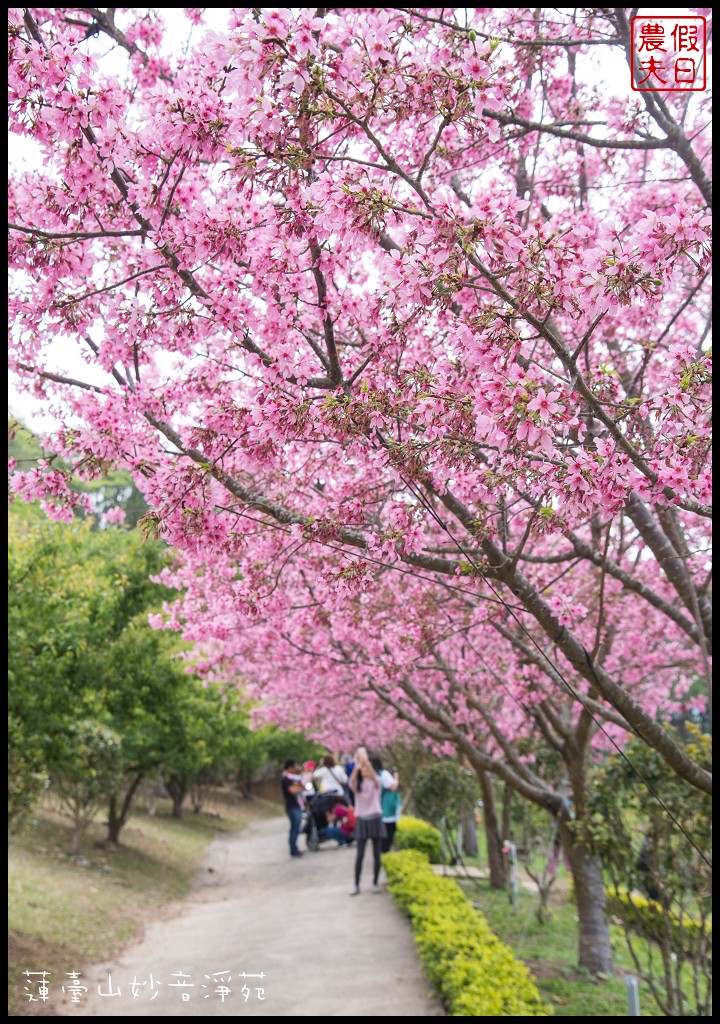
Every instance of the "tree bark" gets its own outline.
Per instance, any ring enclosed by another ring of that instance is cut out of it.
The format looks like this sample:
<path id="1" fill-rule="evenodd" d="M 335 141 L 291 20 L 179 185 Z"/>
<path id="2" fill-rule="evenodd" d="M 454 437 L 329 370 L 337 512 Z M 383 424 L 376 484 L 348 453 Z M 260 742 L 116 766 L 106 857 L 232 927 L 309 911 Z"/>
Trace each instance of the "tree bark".
<path id="1" fill-rule="evenodd" d="M 472 818 L 465 821 L 462 826 L 462 850 L 465 855 L 473 857 L 477 857 L 479 852 L 477 837 L 476 820 Z"/>
<path id="2" fill-rule="evenodd" d="M 107 842 L 118 845 L 121 831 L 128 819 L 133 798 L 144 776 L 143 772 L 138 772 L 134 777 L 125 794 L 120 807 L 118 809 L 118 794 L 112 794 L 109 799 L 108 816 L 108 829 Z"/>
<path id="3" fill-rule="evenodd" d="M 173 775 L 164 780 L 172 801 L 172 817 L 177 818 L 182 818 L 182 805 L 188 790 L 188 781 L 184 776 Z"/>
<path id="4" fill-rule="evenodd" d="M 502 828 L 501 837 L 503 842 L 512 839 L 511 810 L 514 791 L 510 785 L 506 783 L 503 790 L 502 821 Z"/>
<path id="5" fill-rule="evenodd" d="M 493 786 L 492 781 L 487 772 L 476 769 L 481 789 L 483 802 L 483 820 L 485 832 L 488 858 L 489 878 L 491 887 L 498 889 L 504 889 L 506 885 L 505 867 L 502 852 L 502 841 L 500 833 Z"/>
<path id="6" fill-rule="evenodd" d="M 565 823 L 561 822 L 559 826 L 561 841 L 569 862 L 574 885 L 579 931 L 579 965 L 594 973 L 609 973 L 612 968 L 612 956 L 608 923 L 605 912 L 605 892 L 600 863 L 597 859 L 591 856 L 583 845 L 577 842 Z"/>

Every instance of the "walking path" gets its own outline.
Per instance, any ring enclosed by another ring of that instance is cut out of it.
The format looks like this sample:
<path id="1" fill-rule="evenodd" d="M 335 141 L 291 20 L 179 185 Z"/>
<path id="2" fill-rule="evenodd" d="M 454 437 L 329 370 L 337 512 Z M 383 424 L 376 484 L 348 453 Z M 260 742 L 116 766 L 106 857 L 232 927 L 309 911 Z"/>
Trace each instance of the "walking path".
<path id="1" fill-rule="evenodd" d="M 339 848 L 331 841 L 297 859 L 287 856 L 288 820 L 281 816 L 253 822 L 237 833 L 214 840 L 191 894 L 147 930 L 143 939 L 110 962 L 86 969 L 78 983 L 88 988 L 74 1005 L 68 991 L 55 1014 L 63 1016 L 445 1016 L 444 1011 L 433 998 L 421 970 L 409 925 L 384 887 L 379 895 L 371 892 L 371 849 L 366 852 L 360 896 L 351 897 L 355 848 Z"/>

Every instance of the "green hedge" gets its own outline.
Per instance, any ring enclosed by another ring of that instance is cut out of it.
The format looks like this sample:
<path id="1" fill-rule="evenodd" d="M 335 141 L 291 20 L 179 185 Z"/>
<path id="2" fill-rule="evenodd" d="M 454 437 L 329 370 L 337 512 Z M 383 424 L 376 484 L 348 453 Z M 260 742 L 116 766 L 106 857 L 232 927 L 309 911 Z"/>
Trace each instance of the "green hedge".
<path id="1" fill-rule="evenodd" d="M 551 1016 L 553 1010 L 544 1004 L 528 968 L 514 957 L 512 950 L 492 933 L 484 917 L 472 907 L 454 880 L 437 876 L 422 853 L 413 850 L 385 853 L 383 860 L 389 890 L 400 907 L 410 918 L 419 952 L 426 971 L 452 1016 Z"/>
<path id="2" fill-rule="evenodd" d="M 443 863 L 442 840 L 439 830 L 422 820 L 411 816 L 404 816 L 399 819 L 393 841 L 393 845 L 396 850 L 417 850 L 426 854 L 431 863 Z"/>

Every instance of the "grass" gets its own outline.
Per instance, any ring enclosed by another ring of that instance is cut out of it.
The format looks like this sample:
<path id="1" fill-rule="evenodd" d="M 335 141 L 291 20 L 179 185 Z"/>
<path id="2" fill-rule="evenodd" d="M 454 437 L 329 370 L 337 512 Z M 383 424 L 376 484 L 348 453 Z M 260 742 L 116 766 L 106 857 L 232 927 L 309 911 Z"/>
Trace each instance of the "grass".
<path id="1" fill-rule="evenodd" d="M 614 972 L 608 979 L 599 979 L 577 966 L 578 929 L 575 908 L 569 894 L 568 879 L 561 872 L 550 895 L 550 919 L 542 926 L 535 917 L 539 897 L 521 887 L 518 902 L 518 911 L 514 912 L 507 893 L 492 889 L 485 880 L 461 881 L 462 890 L 478 906 L 496 935 L 510 946 L 516 954 L 532 971 L 543 999 L 552 1005 L 556 1016 L 585 1017 L 628 1016 L 625 974 L 635 974 L 621 929 L 611 926 Z M 639 982 L 640 1015 L 661 1016 L 645 985 Z"/>
<path id="2" fill-rule="evenodd" d="M 262 802 L 246 801 L 240 806 L 215 805 L 199 815 L 187 810 L 182 819 L 172 819 L 169 801 L 158 801 L 155 817 L 138 808 L 121 833 L 121 845 L 109 850 L 102 845 L 106 830 L 99 820 L 89 826 L 78 859 L 70 856 L 71 826 L 68 819 L 48 808 L 40 809 L 21 834 L 11 839 L 8 850 L 8 1016 L 28 1016 L 46 1012 L 51 1002 L 29 1002 L 24 971 L 49 971 L 55 982 L 70 971 L 82 971 L 84 966 L 108 959 L 142 934 L 144 924 L 188 891 L 209 844 L 218 834 L 237 831 L 253 817 L 279 813 Z"/>

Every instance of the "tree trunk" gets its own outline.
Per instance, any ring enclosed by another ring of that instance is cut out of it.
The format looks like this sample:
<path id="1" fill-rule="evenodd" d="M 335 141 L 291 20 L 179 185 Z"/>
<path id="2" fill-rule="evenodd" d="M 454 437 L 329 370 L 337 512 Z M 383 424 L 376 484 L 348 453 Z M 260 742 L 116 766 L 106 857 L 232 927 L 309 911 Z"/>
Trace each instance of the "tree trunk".
<path id="1" fill-rule="evenodd" d="M 506 783 L 503 790 L 502 823 L 502 832 L 501 837 L 503 842 L 512 840 L 512 832 L 511 811 L 514 791 L 508 783 Z"/>
<path id="2" fill-rule="evenodd" d="M 71 852 L 73 856 L 79 855 L 81 842 L 88 823 L 87 820 L 75 819 L 74 823 L 71 846 Z"/>
<path id="3" fill-rule="evenodd" d="M 108 818 L 108 829 L 107 842 L 114 844 L 119 844 L 119 836 L 121 831 L 128 819 L 133 798 L 144 776 L 141 772 L 135 775 L 125 794 L 122 805 L 118 808 L 118 793 L 113 794 L 109 797 Z"/>
<path id="4" fill-rule="evenodd" d="M 125 822 L 121 811 L 118 807 L 118 799 L 116 794 L 112 794 L 109 798 L 108 817 L 108 828 L 107 841 L 112 844 L 118 844 L 120 832 Z"/>
<path id="5" fill-rule="evenodd" d="M 173 775 L 164 780 L 172 801 L 172 816 L 178 818 L 182 818 L 182 805 L 188 789 L 188 782 L 184 776 Z"/>
<path id="6" fill-rule="evenodd" d="M 473 818 L 465 821 L 462 826 L 462 848 L 465 855 L 472 857 L 477 857 L 479 853 L 477 835 L 477 827 L 476 820 Z"/>
<path id="7" fill-rule="evenodd" d="M 252 798 L 252 772 L 248 771 L 244 767 L 240 766 L 237 771 L 236 778 L 236 784 L 243 798 L 248 799 Z"/>
<path id="8" fill-rule="evenodd" d="M 491 887 L 503 890 L 506 886 L 506 877 L 504 861 L 502 853 L 502 841 L 499 830 L 499 826 L 492 780 L 486 772 L 480 769 L 476 769 L 481 788 L 483 803 L 483 820 L 485 832 L 488 856 L 489 878 Z M 509 802 L 507 796 L 508 790 L 506 786 L 506 794 L 505 805 Z"/>
<path id="9" fill-rule="evenodd" d="M 605 892 L 599 860 L 590 855 L 582 844 L 575 842 L 572 833 L 562 821 L 559 826 L 563 847 L 568 857 L 573 880 L 579 927 L 579 965 L 594 973 L 611 973 L 612 963 L 609 929 L 605 913 Z"/>

